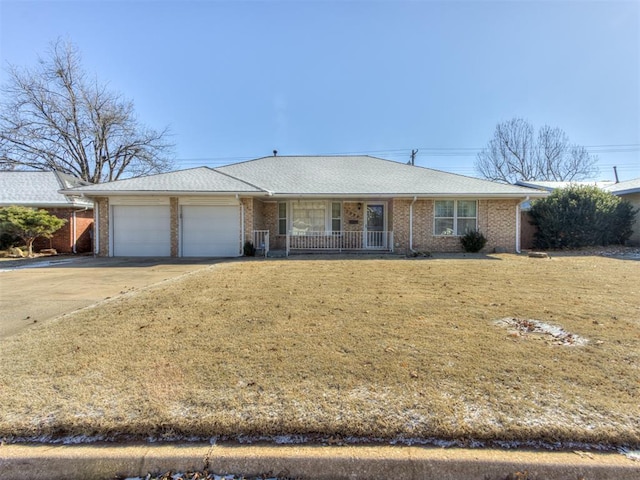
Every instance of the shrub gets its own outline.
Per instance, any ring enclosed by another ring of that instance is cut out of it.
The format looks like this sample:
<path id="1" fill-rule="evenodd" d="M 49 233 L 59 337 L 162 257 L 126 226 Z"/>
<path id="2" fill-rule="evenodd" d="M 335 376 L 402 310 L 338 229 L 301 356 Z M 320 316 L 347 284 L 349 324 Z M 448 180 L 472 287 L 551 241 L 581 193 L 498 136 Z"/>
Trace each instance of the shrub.
<path id="1" fill-rule="evenodd" d="M 45 209 L 37 209 L 19 206 L 9 206 L 0 208 L 0 232 L 19 237 L 24 241 L 27 247 L 29 257 L 33 256 L 32 246 L 36 238 L 40 237 L 49 238 L 68 221 L 48 213 Z"/>
<path id="2" fill-rule="evenodd" d="M 460 239 L 463 248 L 466 252 L 475 253 L 480 251 L 486 245 L 487 241 L 486 237 L 478 230 L 468 230 Z"/>
<path id="3" fill-rule="evenodd" d="M 22 241 L 19 237 L 4 232 L 0 234 L 0 250 L 4 250 L 8 249 L 17 245 Z"/>
<path id="4" fill-rule="evenodd" d="M 549 197 L 537 201 L 533 204 L 530 212 L 533 224 L 537 227 L 534 241 L 536 248 L 573 248 L 598 245 L 623 244 L 631 236 L 635 212 L 631 204 L 610 193 L 593 186 L 568 186 L 570 187 L 555 190 Z"/>
<path id="5" fill-rule="evenodd" d="M 256 252 L 256 248 L 254 246 L 252 242 L 247 240 L 244 245 L 243 250 L 245 256 L 255 256 Z"/>

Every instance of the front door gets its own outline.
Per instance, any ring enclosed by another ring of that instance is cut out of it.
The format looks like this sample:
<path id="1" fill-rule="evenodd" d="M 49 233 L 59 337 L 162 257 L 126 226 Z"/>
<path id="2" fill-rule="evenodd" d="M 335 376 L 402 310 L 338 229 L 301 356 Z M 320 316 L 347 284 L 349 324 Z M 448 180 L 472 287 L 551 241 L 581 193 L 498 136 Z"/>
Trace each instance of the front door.
<path id="1" fill-rule="evenodd" d="M 366 248 L 381 249 L 386 248 L 385 215 L 385 205 L 381 203 L 372 203 L 367 205 L 367 212 L 365 238 Z"/>

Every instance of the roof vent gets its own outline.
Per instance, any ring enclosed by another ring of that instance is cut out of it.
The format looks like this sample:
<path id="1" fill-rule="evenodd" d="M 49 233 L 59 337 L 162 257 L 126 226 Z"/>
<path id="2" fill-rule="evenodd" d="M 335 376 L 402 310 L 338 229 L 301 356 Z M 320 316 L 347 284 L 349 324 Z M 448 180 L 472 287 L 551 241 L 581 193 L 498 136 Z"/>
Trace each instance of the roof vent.
<path id="1" fill-rule="evenodd" d="M 274 157 L 277 156 L 278 151 L 274 149 L 273 151 L 273 155 Z"/>

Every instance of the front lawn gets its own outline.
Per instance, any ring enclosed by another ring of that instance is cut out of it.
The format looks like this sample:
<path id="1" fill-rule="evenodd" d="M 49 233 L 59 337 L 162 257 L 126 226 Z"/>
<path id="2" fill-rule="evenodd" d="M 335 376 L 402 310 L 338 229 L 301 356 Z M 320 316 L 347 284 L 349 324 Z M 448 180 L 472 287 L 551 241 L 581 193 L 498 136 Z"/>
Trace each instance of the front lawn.
<path id="1" fill-rule="evenodd" d="M 579 442 L 612 446 L 640 444 L 640 262 L 591 256 L 536 259 L 512 255 L 496 255 L 476 258 L 408 259 L 319 258 L 236 262 L 215 265 L 187 277 L 120 298 L 0 341 L 0 438 L 21 439 L 152 437 L 161 439 L 297 435 L 341 441 L 356 437 L 378 441 L 427 439 L 562 443 Z M 541 333 L 536 325 L 547 325 L 549 333 Z"/>

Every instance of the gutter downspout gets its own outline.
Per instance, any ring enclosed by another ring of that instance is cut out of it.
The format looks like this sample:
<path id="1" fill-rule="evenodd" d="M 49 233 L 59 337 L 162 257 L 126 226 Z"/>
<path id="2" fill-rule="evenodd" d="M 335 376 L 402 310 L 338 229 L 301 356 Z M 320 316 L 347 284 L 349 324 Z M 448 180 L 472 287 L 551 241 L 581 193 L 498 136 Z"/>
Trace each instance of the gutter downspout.
<path id="1" fill-rule="evenodd" d="M 246 240 L 245 239 L 245 210 L 244 205 L 241 201 L 240 203 L 241 207 L 241 241 L 240 250 L 241 256 L 243 253 L 243 247 Z"/>
<path id="2" fill-rule="evenodd" d="M 99 235 L 99 211 L 100 207 L 98 202 L 94 202 L 94 223 L 93 236 L 94 234 L 93 243 L 93 255 L 94 257 L 98 256 L 100 252 Z"/>
<path id="3" fill-rule="evenodd" d="M 520 254 L 521 252 L 521 210 L 520 208 L 522 204 L 529 201 L 531 197 L 527 196 L 524 200 L 516 205 L 516 253 Z"/>
<path id="4" fill-rule="evenodd" d="M 409 248 L 410 252 L 414 253 L 415 252 L 413 248 L 413 207 L 415 203 L 417 200 L 417 196 L 414 196 L 412 203 L 410 205 L 409 226 Z"/>
<path id="5" fill-rule="evenodd" d="M 77 253 L 77 224 L 76 211 L 74 210 L 72 214 L 72 230 L 73 238 L 72 249 L 72 253 L 75 254 Z"/>

